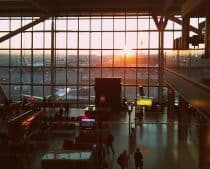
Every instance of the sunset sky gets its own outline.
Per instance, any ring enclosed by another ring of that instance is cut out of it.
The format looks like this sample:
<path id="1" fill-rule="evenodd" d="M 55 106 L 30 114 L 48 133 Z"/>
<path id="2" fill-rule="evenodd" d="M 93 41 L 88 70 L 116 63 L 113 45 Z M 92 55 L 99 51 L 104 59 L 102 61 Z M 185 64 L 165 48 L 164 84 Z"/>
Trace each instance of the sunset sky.
<path id="1" fill-rule="evenodd" d="M 56 48 L 60 50 L 59 53 L 62 54 L 66 53 L 65 48 L 71 49 L 68 54 L 77 54 L 77 49 L 80 49 L 79 54 L 87 54 L 89 53 L 88 49 L 92 49 L 91 54 L 100 54 L 100 49 L 104 49 L 106 54 L 111 52 L 107 49 L 117 49 L 116 54 L 125 53 L 125 50 L 130 51 L 137 48 L 139 49 L 158 49 L 158 34 L 155 23 L 151 17 L 147 16 L 135 17 L 117 17 L 113 19 L 113 17 L 106 17 L 101 19 L 100 17 L 95 17 L 91 18 L 87 17 L 82 17 L 78 19 L 77 17 L 72 17 L 68 19 L 57 19 L 55 26 L 57 31 L 56 36 Z M 32 48 L 37 49 L 37 53 L 42 52 L 38 50 L 45 48 L 50 50 L 51 46 L 51 20 L 46 20 L 46 21 L 35 26 L 27 30 L 23 33 L 15 36 L 11 38 L 11 42 L 8 40 L 0 43 L 0 49 L 9 49 L 9 42 L 11 50 L 14 48 L 19 49 L 21 48 L 26 49 L 24 53 L 29 53 L 31 52 L 26 50 Z M 173 48 L 173 39 L 177 38 L 181 36 L 181 26 L 169 20 L 164 35 L 165 36 L 164 41 L 165 41 L 164 46 L 166 48 Z M 9 30 L 13 31 L 21 27 L 21 19 L 13 20 L 9 20 L 0 18 L 0 36 L 7 34 Z M 198 19 L 191 19 L 190 22 L 194 27 L 198 27 L 198 23 L 202 22 L 205 19 L 200 18 Z M 31 18 L 27 18 L 22 20 L 22 25 L 24 25 L 31 22 Z M 2 50 L 1 53 L 6 53 L 9 51 L 4 51 Z M 35 32 L 33 34 L 29 31 L 33 30 Z M 157 53 L 157 51 L 151 51 L 151 53 Z M 21 43 L 21 35 L 22 37 L 22 46 Z M 45 33 L 41 32 L 45 29 Z M 194 33 L 190 32 L 190 36 Z M 136 54 L 136 51 L 131 52 Z M 65 32 L 67 30 L 70 32 Z"/>

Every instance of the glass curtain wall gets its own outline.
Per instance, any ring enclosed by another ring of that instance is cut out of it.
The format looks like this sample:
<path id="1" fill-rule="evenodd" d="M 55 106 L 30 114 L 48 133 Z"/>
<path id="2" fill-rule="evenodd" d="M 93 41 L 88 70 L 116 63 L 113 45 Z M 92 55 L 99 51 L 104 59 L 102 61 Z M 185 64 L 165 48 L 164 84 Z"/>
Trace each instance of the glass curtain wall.
<path id="1" fill-rule="evenodd" d="M 174 71 L 190 79 L 208 87 L 209 82 L 210 68 L 210 60 L 209 58 L 205 56 L 205 40 L 204 42 L 196 44 L 192 44 L 192 42 L 189 43 L 189 49 L 179 49 L 171 51 L 170 50 L 166 52 L 166 58 L 165 67 L 170 70 Z M 190 18 L 190 25 L 200 31 L 203 35 L 205 38 L 205 27 L 206 19 L 202 17 L 198 17 L 196 18 Z M 189 35 L 190 37 L 197 36 L 197 34 L 190 30 Z"/>
<path id="2" fill-rule="evenodd" d="M 94 82 L 96 77 L 120 77 L 122 80 L 122 97 L 129 99 L 134 99 L 139 95 L 138 86 L 143 85 L 145 95 L 157 99 L 158 77 L 158 48 L 159 34 L 152 16 L 142 16 L 137 13 L 131 16 L 126 14 L 122 16 L 111 15 L 113 16 L 84 16 L 58 17 L 54 18 L 54 27 L 55 31 L 54 36 L 55 68 L 55 90 L 56 100 L 66 100 L 71 103 L 75 103 L 78 106 L 82 104 L 94 104 Z M 0 43 L 0 84 L 8 95 L 11 100 L 21 100 L 28 95 L 36 96 L 40 99 L 47 99 L 50 97 L 52 84 L 51 50 L 52 44 L 52 18 L 51 18 L 7 40 Z M 5 17 L 0 19 L 0 37 L 1 37 L 39 18 L 25 17 Z M 164 33 L 164 50 L 173 50 L 173 40 L 181 35 L 181 26 L 169 20 Z"/>

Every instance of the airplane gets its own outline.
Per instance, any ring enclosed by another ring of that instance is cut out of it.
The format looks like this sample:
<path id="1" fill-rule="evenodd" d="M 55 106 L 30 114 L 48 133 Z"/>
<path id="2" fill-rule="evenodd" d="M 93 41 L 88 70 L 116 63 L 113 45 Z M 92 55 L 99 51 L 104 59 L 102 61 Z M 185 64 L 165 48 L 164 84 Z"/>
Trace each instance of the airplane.
<path id="1" fill-rule="evenodd" d="M 71 91 L 75 90 L 77 89 L 72 89 L 70 90 L 70 88 L 56 88 L 55 96 L 56 95 L 58 97 L 62 97 L 69 93 Z"/>
<path id="2" fill-rule="evenodd" d="M 56 88 L 55 95 L 56 100 L 58 100 L 58 99 L 63 97 L 69 93 L 71 91 L 73 91 L 77 89 L 63 88 Z M 23 94 L 22 97 L 23 95 L 23 99 L 24 98 L 31 101 L 33 100 L 37 100 L 42 101 L 44 100 L 44 97 L 32 95 Z M 45 98 L 48 99 L 52 98 L 51 97 L 51 95 L 49 95 Z"/>
<path id="3" fill-rule="evenodd" d="M 80 92 L 78 99 L 78 100 L 83 101 L 88 101 L 89 98 L 88 95 L 89 92 L 87 92 L 89 89 L 89 87 L 82 87 L 78 89 L 72 89 L 68 87 L 66 88 L 56 88 L 55 95 L 55 100 L 59 100 L 64 98 L 65 96 L 67 99 L 68 100 L 75 101 L 77 100 L 77 96 L 71 95 L 68 94 L 73 91 L 79 91 L 77 92 L 81 91 Z M 30 101 L 36 100 L 39 101 L 43 101 L 44 97 L 32 95 L 22 94 L 23 98 L 25 98 Z M 46 99 L 47 99 L 47 100 L 52 98 L 51 94 L 50 96 L 49 94 L 48 96 L 44 98 Z M 93 101 L 95 97 L 93 96 L 90 97 Z"/>

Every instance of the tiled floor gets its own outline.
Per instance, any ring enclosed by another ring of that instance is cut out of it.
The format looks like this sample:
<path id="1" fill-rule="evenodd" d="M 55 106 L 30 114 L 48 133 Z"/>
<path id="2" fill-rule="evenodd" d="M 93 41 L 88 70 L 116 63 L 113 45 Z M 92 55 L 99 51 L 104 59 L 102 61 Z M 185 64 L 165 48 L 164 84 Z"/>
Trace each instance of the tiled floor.
<path id="1" fill-rule="evenodd" d="M 129 139 L 129 133 L 128 114 L 122 113 L 114 118 L 108 125 L 110 130 L 114 136 L 114 144 L 115 154 L 107 154 L 106 158 L 108 163 L 108 169 L 116 169 L 120 167 L 117 164 L 116 160 L 119 154 L 125 149 L 129 152 L 129 169 L 134 169 L 133 153 L 138 146 L 143 153 L 144 169 L 198 169 L 198 146 L 189 138 L 187 142 L 183 142 L 179 141 L 177 135 L 178 129 L 176 121 L 173 123 L 167 123 L 166 113 L 157 113 L 146 113 L 143 120 L 143 124 L 136 125 L 136 136 L 133 140 Z M 48 141 L 35 142 L 33 145 L 33 149 L 32 153 L 28 154 L 21 154 L 15 155 L 14 152 L 7 153 L 1 153 L 1 164 L 3 164 L 4 168 L 11 168 L 11 163 L 16 164 L 15 168 L 28 169 L 41 169 L 41 157 L 47 152 L 51 150 L 58 150 L 62 149 L 63 139 L 74 139 L 78 134 L 78 129 L 72 131 L 50 134 Z M 77 113 L 81 113 L 81 109 L 73 109 L 70 115 L 77 115 Z M 131 115 L 131 120 L 132 126 L 135 126 L 134 121 L 134 111 Z"/>

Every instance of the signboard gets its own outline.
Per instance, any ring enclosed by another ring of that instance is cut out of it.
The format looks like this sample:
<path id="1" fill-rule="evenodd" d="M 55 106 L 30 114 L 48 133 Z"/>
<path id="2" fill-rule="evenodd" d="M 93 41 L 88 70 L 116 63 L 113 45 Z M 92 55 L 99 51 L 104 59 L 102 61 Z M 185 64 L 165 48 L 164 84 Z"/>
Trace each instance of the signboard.
<path id="1" fill-rule="evenodd" d="M 152 99 L 150 98 L 137 98 L 136 103 L 137 106 L 152 106 Z"/>
<path id="2" fill-rule="evenodd" d="M 81 127 L 86 128 L 94 128 L 95 127 L 95 123 L 96 123 L 95 119 L 87 118 L 82 118 L 80 122 Z"/>

